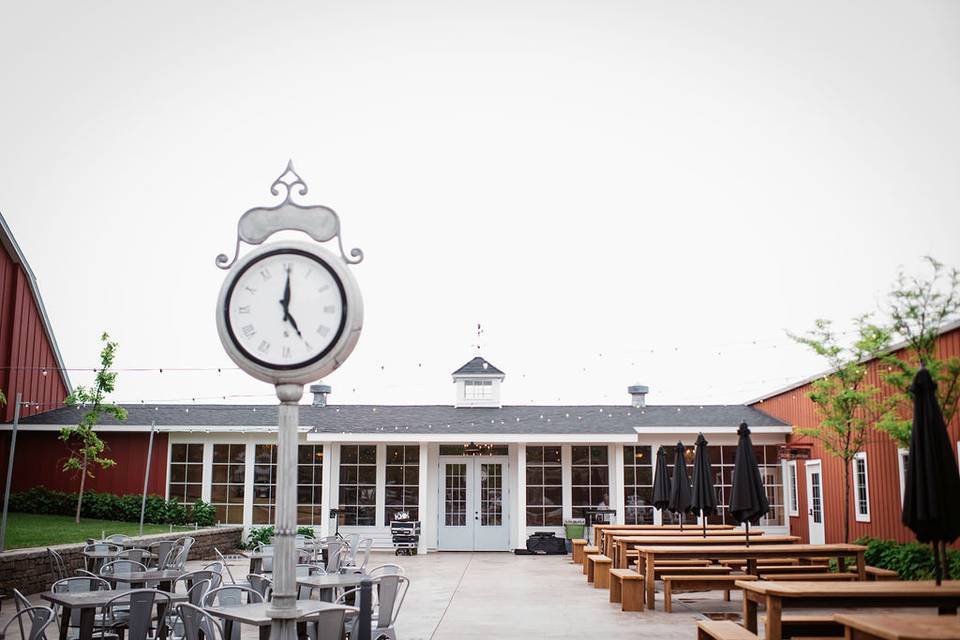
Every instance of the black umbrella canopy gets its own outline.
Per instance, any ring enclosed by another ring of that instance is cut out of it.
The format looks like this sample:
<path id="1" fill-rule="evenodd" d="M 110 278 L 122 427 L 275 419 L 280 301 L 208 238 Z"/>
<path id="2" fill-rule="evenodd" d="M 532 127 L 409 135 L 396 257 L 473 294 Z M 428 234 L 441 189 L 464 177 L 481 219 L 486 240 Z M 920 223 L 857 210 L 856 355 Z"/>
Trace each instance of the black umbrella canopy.
<path id="1" fill-rule="evenodd" d="M 667 470 L 664 447 L 660 446 L 657 452 L 654 477 L 652 505 L 659 510 L 663 510 L 669 506 L 671 487 L 670 479 Z"/>
<path id="2" fill-rule="evenodd" d="M 692 500 L 689 475 L 686 463 L 684 445 L 679 441 L 676 446 L 673 475 L 671 481 L 670 497 L 668 507 L 670 511 L 680 515 L 681 521 L 684 514 L 692 511 Z"/>
<path id="3" fill-rule="evenodd" d="M 716 513 L 717 505 L 716 494 L 712 479 L 712 474 L 707 447 L 708 443 L 701 432 L 696 442 L 696 451 L 693 466 L 692 506 L 694 511 L 700 513 L 703 521 L 704 535 L 706 535 L 706 521 L 707 517 Z"/>
<path id="4" fill-rule="evenodd" d="M 901 521 L 914 532 L 919 541 L 934 543 L 935 574 L 939 585 L 941 575 L 939 544 L 953 542 L 960 534 L 960 476 L 937 397 L 936 384 L 926 367 L 921 367 L 915 377 L 910 389 L 914 399 L 914 412 Z"/>
<path id="5" fill-rule="evenodd" d="M 757 524 L 762 517 L 768 513 L 769 504 L 750 437 L 750 430 L 745 422 L 738 427 L 738 444 L 735 456 L 735 462 L 729 507 L 729 511 L 736 522 Z"/>

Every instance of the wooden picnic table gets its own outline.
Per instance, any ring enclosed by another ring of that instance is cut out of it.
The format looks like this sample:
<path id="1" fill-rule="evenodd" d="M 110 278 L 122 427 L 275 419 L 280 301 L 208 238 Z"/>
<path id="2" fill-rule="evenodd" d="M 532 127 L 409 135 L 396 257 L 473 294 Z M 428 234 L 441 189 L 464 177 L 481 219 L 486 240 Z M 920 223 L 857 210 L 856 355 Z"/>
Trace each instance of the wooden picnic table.
<path id="1" fill-rule="evenodd" d="M 766 607 L 765 640 L 782 640 L 781 628 L 782 612 L 784 608 L 827 608 L 834 610 L 838 607 L 854 607 L 858 608 L 875 607 L 937 607 L 940 613 L 955 613 L 960 603 L 960 581 L 944 581 L 939 587 L 932 581 L 808 582 L 738 581 L 736 585 L 744 591 L 743 624 L 748 630 L 757 633 L 757 606 L 762 604 Z"/>
<path id="2" fill-rule="evenodd" d="M 92 640 L 96 610 L 101 608 L 110 600 L 119 595 L 123 595 L 124 591 L 105 590 L 84 592 L 65 592 L 59 593 L 45 592 L 40 595 L 42 599 L 62 607 L 59 640 L 66 640 L 72 610 L 80 609 L 80 626 L 78 640 Z M 164 617 L 167 604 L 166 598 L 159 596 L 156 601 L 158 620 Z M 174 594 L 170 593 L 171 606 L 187 600 L 186 594 Z M 164 640 L 166 636 L 166 629 L 162 628 L 160 634 L 160 640 Z"/>
<path id="3" fill-rule="evenodd" d="M 960 619 L 955 616 L 874 614 L 834 614 L 834 620 L 844 626 L 846 640 L 960 640 Z"/>
<path id="4" fill-rule="evenodd" d="M 861 545 L 843 544 L 809 545 L 787 544 L 764 544 L 758 545 L 752 542 L 751 546 L 739 545 L 715 546 L 646 546 L 638 547 L 638 572 L 644 575 L 648 609 L 654 609 L 655 563 L 657 559 L 687 559 L 691 558 L 716 560 L 729 559 L 747 559 L 746 574 L 757 576 L 757 559 L 788 557 L 808 560 L 812 558 L 831 557 L 837 558 L 841 572 L 844 568 L 844 557 L 856 556 L 858 576 L 860 581 L 866 580 L 864 553 L 867 548 Z M 855 585 L 859 583 L 845 583 Z"/>
<path id="5" fill-rule="evenodd" d="M 179 570 L 149 570 L 107 575 L 102 577 L 114 586 L 118 583 L 124 583 L 129 584 L 131 588 L 142 588 L 149 582 L 157 582 L 160 590 L 171 593 L 173 592 L 173 585 L 178 578 L 186 572 Z"/>
<path id="6" fill-rule="evenodd" d="M 636 536 L 651 537 L 696 537 L 703 538 L 702 530 L 692 530 L 688 528 L 683 530 L 669 530 L 665 531 L 649 530 L 638 530 L 608 529 L 602 532 L 600 548 L 604 554 L 612 557 L 616 537 Z M 708 530 L 708 537 L 719 537 L 738 536 L 746 539 L 747 533 L 744 529 L 728 529 Z M 749 536 L 751 540 L 765 534 L 764 530 L 750 531 Z"/>
<path id="7" fill-rule="evenodd" d="M 224 629 L 224 638 L 232 638 L 232 629 L 234 623 L 248 624 L 259 628 L 259 640 L 269 640 L 271 627 L 274 620 L 266 614 L 269 603 L 260 603 L 251 603 L 235 606 L 206 607 L 204 610 L 208 613 L 223 620 Z M 305 618 L 322 611 L 333 609 L 340 609 L 350 612 L 359 611 L 354 607 L 313 600 L 296 600 L 297 621 L 303 622 Z"/>
<path id="8" fill-rule="evenodd" d="M 747 536 L 709 536 L 705 537 L 699 536 L 613 536 L 614 547 L 613 552 L 614 567 L 619 568 L 624 568 L 628 567 L 627 558 L 627 553 L 631 547 L 648 546 L 708 546 L 745 545 L 748 540 Z M 798 536 L 775 535 L 767 535 L 755 537 L 751 534 L 749 538 L 750 545 L 781 545 L 793 543 L 800 540 Z"/>
<path id="9" fill-rule="evenodd" d="M 594 535 L 594 545 L 599 546 L 602 532 L 608 529 L 637 530 L 657 530 L 661 531 L 676 530 L 691 530 L 695 528 L 702 530 L 702 526 L 686 524 L 683 528 L 679 524 L 675 525 L 669 524 L 665 525 L 639 524 L 632 525 L 628 524 L 595 524 L 592 526 Z M 725 524 L 707 524 L 708 531 L 717 530 L 733 529 L 735 525 Z"/>

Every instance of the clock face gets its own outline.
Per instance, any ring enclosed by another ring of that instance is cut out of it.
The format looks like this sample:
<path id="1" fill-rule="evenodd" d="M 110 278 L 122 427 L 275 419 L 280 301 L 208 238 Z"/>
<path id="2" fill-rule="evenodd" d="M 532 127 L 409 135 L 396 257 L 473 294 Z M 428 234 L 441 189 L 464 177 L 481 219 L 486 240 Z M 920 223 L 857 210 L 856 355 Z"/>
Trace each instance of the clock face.
<path id="1" fill-rule="evenodd" d="M 305 251 L 287 248 L 265 253 L 245 266 L 232 281 L 226 294 L 224 310 L 226 324 L 231 340 L 244 356 L 260 365 L 277 370 L 296 369 L 310 365 L 327 354 L 343 332 L 347 314 L 346 296 L 341 280 L 327 264 L 316 256 Z"/>

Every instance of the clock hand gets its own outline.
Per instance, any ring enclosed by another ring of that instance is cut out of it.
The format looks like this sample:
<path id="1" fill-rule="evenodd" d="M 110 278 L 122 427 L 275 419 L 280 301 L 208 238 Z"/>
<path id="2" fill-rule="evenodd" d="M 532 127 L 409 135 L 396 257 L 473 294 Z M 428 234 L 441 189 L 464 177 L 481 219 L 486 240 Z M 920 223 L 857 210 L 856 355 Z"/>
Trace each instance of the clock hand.
<path id="1" fill-rule="evenodd" d="M 292 326 L 298 335 L 302 340 L 302 335 L 294 318 L 289 312 L 289 305 L 291 297 L 290 276 L 290 272 L 287 268 L 287 278 L 284 290 L 283 298 L 279 301 L 283 308 L 284 315 L 282 321 L 288 321 Z"/>
<path id="2" fill-rule="evenodd" d="M 293 316 L 287 313 L 285 318 L 292 326 L 296 332 L 298 336 L 302 339 L 303 337 Z"/>

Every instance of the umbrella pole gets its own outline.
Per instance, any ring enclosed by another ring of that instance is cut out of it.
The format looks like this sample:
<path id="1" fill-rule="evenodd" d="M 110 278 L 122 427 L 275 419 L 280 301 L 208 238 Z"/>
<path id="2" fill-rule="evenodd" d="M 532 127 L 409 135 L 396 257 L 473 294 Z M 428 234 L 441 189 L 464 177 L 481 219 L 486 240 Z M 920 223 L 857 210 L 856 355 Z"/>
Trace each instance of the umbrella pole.
<path id="1" fill-rule="evenodd" d="M 940 545 L 939 541 L 932 541 L 933 549 L 934 573 L 936 584 L 937 586 L 941 586 L 942 576 L 942 571 L 940 561 Z"/>
<path id="2" fill-rule="evenodd" d="M 745 537 L 746 546 L 749 547 L 750 545 L 750 536 L 749 531 L 750 523 L 748 519 L 745 523 L 746 536 Z"/>
<path id="3" fill-rule="evenodd" d="M 701 515 L 703 527 L 703 537 L 706 538 L 707 536 L 707 520 L 706 515 L 702 509 L 701 511 Z"/>

